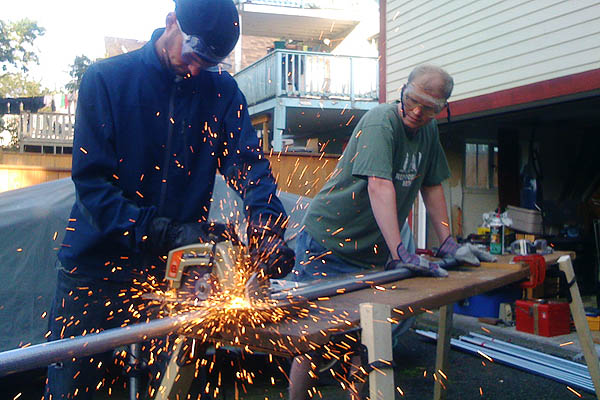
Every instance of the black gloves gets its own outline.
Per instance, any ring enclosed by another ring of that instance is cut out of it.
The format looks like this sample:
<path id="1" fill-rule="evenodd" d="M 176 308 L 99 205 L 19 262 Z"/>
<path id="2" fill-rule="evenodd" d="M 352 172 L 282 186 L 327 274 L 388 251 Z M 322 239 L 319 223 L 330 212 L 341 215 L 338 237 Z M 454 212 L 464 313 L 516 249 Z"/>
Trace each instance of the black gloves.
<path id="1" fill-rule="evenodd" d="M 251 261 L 257 265 L 264 273 L 265 278 L 281 278 L 285 276 L 292 270 L 295 260 L 295 254 L 293 250 L 289 248 L 280 234 L 282 233 L 269 230 L 268 228 L 250 226 L 248 229 L 248 242 Z"/>
<path id="2" fill-rule="evenodd" d="M 217 242 L 224 240 L 230 240 L 237 241 L 238 239 L 232 226 L 218 223 L 199 222 L 179 223 L 165 217 L 157 217 L 151 221 L 146 241 L 146 249 L 151 252 L 162 255 L 175 248 L 195 243 Z"/>

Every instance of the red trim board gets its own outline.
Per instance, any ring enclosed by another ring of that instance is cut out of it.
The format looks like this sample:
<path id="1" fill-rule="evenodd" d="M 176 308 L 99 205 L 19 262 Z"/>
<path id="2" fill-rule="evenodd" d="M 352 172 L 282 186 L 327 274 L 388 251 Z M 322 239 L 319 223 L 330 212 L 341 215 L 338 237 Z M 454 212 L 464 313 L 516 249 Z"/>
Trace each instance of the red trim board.
<path id="1" fill-rule="evenodd" d="M 517 87 L 483 95 L 450 102 L 452 116 L 464 115 L 523 104 L 600 89 L 600 69 L 596 69 L 588 71 Z M 445 112 L 441 112 L 440 117 L 445 118 Z"/>

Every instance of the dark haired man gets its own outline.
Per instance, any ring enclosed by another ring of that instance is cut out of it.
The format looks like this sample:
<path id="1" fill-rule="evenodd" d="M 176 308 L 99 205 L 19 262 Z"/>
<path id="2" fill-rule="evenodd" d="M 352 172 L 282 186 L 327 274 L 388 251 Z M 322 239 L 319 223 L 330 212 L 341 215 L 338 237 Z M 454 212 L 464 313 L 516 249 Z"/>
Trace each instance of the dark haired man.
<path id="1" fill-rule="evenodd" d="M 283 207 L 276 195 L 276 187 L 268 161 L 262 154 L 257 136 L 251 125 L 245 99 L 233 78 L 218 67 L 235 46 L 240 33 L 237 9 L 232 0 L 176 0 L 175 11 L 167 15 L 165 28 L 154 31 L 150 41 L 139 50 L 97 62 L 88 69 L 81 83 L 76 118 L 72 176 L 77 195 L 59 257 L 58 283 L 50 320 L 50 341 L 120 326 L 145 318 L 144 304 L 128 295 L 134 280 L 144 281 L 149 274 L 162 278 L 165 265 L 161 257 L 172 248 L 208 239 L 214 227 L 207 222 L 217 171 L 223 175 L 229 185 L 241 195 L 249 225 L 248 235 L 252 254 L 264 263 L 266 276 L 283 276 L 292 269 L 294 253 L 283 242 L 286 217 Z M 46 399 L 88 399 L 98 387 L 106 383 L 103 372 L 110 361 L 110 353 L 50 365 L 48 371 Z"/>

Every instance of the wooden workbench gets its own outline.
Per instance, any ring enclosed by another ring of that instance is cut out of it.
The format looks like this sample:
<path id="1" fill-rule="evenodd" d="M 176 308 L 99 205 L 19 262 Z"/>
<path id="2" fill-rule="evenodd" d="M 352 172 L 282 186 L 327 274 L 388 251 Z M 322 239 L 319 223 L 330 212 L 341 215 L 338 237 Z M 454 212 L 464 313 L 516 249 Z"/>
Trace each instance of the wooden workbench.
<path id="1" fill-rule="evenodd" d="M 439 318 L 434 390 L 434 400 L 445 398 L 445 387 L 440 383 L 447 370 L 452 326 L 452 313 L 453 303 L 509 284 L 527 280 L 529 276 L 529 266 L 512 262 L 513 255 L 503 255 L 494 263 L 484 263 L 479 267 L 460 267 L 449 271 L 447 278 L 415 277 L 375 287 L 360 290 L 310 302 L 299 303 L 288 308 L 289 316 L 278 323 L 267 323 L 262 326 L 253 328 L 234 325 L 223 333 L 213 335 L 210 340 L 224 344 L 286 356 L 292 356 L 309 352 L 327 345 L 334 335 L 343 333 L 358 327 L 362 327 L 362 342 L 368 348 L 369 362 L 376 360 L 391 360 L 391 323 L 434 309 L 439 308 Z M 570 307 L 591 376 L 597 391 L 600 386 L 600 369 L 570 260 L 576 256 L 571 252 L 556 252 L 544 257 L 548 266 L 558 263 L 561 270 L 565 273 L 573 299 Z M 377 369 L 369 373 L 371 399 L 394 398 L 393 374 Z M 176 382 L 180 372 L 166 373 Z"/>
<path id="2" fill-rule="evenodd" d="M 385 290 L 370 288 L 339 295 L 319 301 L 299 304 L 290 308 L 290 318 L 276 324 L 269 324 L 257 329 L 246 327 L 213 336 L 212 339 L 229 345 L 246 346 L 251 349 L 287 356 L 302 354 L 313 350 L 327 343 L 332 335 L 360 326 L 359 304 L 364 303 L 388 304 L 392 309 L 391 319 L 399 320 L 453 303 L 513 283 L 528 279 L 530 270 L 526 265 L 512 263 L 513 256 L 502 255 L 496 263 L 485 263 L 480 267 L 462 267 L 450 270 L 448 278 L 416 277 L 382 285 Z M 561 255 L 570 254 L 565 252 L 558 252 L 545 256 L 548 264 L 555 263 Z"/>

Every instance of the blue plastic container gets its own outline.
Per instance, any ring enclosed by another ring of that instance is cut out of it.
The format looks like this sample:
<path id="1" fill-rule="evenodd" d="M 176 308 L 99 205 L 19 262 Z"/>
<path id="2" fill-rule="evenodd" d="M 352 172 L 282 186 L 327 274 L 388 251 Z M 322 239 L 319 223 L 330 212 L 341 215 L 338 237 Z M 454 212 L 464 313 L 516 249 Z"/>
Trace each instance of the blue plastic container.
<path id="1" fill-rule="evenodd" d="M 501 303 L 511 303 L 518 299 L 520 300 L 522 292 L 520 288 L 513 286 L 508 286 L 494 290 L 487 293 L 470 297 L 460 302 L 455 303 L 454 308 L 454 313 L 478 317 L 499 318 L 499 307 Z"/>

